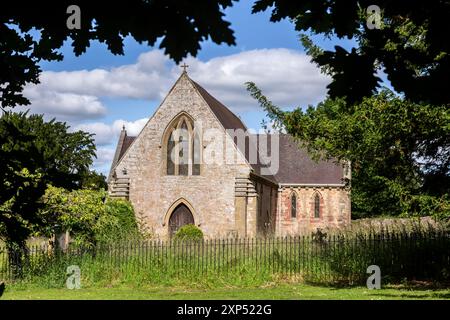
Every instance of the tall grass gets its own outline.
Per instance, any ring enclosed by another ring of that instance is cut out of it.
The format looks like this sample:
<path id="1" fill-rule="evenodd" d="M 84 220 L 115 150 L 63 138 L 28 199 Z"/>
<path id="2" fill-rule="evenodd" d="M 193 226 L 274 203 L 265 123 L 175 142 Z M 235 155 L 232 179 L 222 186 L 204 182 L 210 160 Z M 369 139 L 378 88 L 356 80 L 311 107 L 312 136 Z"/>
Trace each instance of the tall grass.
<path id="1" fill-rule="evenodd" d="M 145 284 L 184 284 L 192 286 L 199 285 L 203 286 L 260 284 L 280 278 L 293 278 L 304 281 L 326 284 L 364 284 L 368 276 L 366 272 L 368 266 L 374 264 L 380 267 L 384 282 L 396 283 L 407 279 L 442 281 L 450 281 L 450 235 L 448 231 L 435 228 L 413 228 L 406 230 L 369 230 L 331 234 L 317 233 L 311 236 L 274 238 L 236 239 L 221 239 L 189 242 L 155 241 L 125 241 L 108 245 L 100 245 L 94 248 L 72 247 L 64 252 L 53 252 L 46 247 L 30 246 L 28 257 L 20 279 L 13 279 L 9 270 L 7 254 L 0 248 L 0 278 L 25 284 L 30 283 L 46 287 L 63 287 L 68 276 L 66 272 L 68 266 L 77 265 L 81 268 L 82 286 L 107 286 L 125 283 L 136 285 Z"/>

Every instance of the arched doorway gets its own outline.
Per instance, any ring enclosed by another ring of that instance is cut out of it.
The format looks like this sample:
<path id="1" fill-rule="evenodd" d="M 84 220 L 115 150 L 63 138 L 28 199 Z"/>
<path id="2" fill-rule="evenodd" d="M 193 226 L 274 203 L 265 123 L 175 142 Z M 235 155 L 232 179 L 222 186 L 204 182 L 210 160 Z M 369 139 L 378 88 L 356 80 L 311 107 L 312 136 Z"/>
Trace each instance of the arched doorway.
<path id="1" fill-rule="evenodd" d="M 169 219 L 169 234 L 171 238 L 175 233 L 176 233 L 179 228 L 187 224 L 194 224 L 194 218 L 191 212 L 187 206 L 185 204 L 181 203 L 174 209 Z"/>

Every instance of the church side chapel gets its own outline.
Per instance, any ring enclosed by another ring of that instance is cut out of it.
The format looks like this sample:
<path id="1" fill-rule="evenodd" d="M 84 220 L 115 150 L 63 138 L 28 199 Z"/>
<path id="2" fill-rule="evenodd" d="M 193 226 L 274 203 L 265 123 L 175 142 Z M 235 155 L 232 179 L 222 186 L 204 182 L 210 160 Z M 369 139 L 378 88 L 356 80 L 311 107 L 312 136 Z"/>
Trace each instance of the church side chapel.
<path id="1" fill-rule="evenodd" d="M 193 224 L 199 227 L 207 238 L 302 235 L 318 229 L 343 227 L 349 224 L 351 218 L 350 191 L 344 182 L 350 178 L 348 165 L 323 161 L 315 162 L 288 134 L 250 134 L 242 121 L 225 106 L 189 77 L 185 69 L 137 137 L 127 135 L 125 127 L 121 132 L 108 179 L 109 196 L 128 199 L 153 236 L 162 239 L 169 239 L 182 225 Z M 276 140 L 276 144 L 268 147 L 272 160 L 276 157 L 277 165 L 269 168 L 261 160 L 261 141 L 268 143 Z M 246 134 L 245 144 L 239 143 L 233 135 L 234 131 Z M 253 161 L 249 150 L 256 150 L 258 161 Z M 226 161 L 230 154 L 233 161 Z"/>

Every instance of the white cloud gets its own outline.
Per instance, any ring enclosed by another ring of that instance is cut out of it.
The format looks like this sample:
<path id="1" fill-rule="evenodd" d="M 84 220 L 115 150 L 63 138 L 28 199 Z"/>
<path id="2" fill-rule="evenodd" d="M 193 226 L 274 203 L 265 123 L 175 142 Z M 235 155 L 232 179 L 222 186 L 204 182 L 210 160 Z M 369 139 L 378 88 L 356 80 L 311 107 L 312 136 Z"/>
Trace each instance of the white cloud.
<path id="1" fill-rule="evenodd" d="M 107 177 L 112 162 L 113 156 L 114 158 L 115 149 L 111 147 L 99 147 L 101 148 L 97 148 L 97 159 L 94 160 L 93 168 L 98 172 L 100 172 L 106 175 Z"/>
<path id="2" fill-rule="evenodd" d="M 263 49 L 240 52 L 236 54 L 211 59 L 205 62 L 193 57 L 185 59 L 190 66 L 189 75 L 235 112 L 239 111 L 258 110 L 256 101 L 249 96 L 245 89 L 244 82 L 254 81 L 274 103 L 283 106 L 302 106 L 320 101 L 325 97 L 326 86 L 329 81 L 310 60 L 304 53 L 287 49 Z M 41 84 L 27 86 L 25 93 L 32 101 L 31 110 L 35 113 L 43 113 L 63 119 L 71 119 L 80 120 L 97 118 L 105 114 L 107 108 L 99 101 L 103 97 L 162 100 L 180 73 L 180 69 L 158 49 L 139 55 L 136 63 L 108 69 L 100 69 L 56 72 L 52 71 L 44 71 L 40 78 Z"/>
<path id="3" fill-rule="evenodd" d="M 114 155 L 116 146 L 118 140 L 119 134 L 123 127 L 124 124 L 128 135 L 133 136 L 138 135 L 148 120 L 148 118 L 143 118 L 135 121 L 117 120 L 109 125 L 102 122 L 79 124 L 71 129 L 75 131 L 80 130 L 95 134 L 95 142 L 97 146 L 97 159 L 94 159 L 93 168 L 97 171 L 107 175 L 109 171 Z"/>
<path id="4" fill-rule="evenodd" d="M 40 78 L 41 83 L 39 86 L 48 89 L 60 92 L 71 92 L 77 94 L 83 94 L 94 95 L 100 97 L 118 97 L 148 99 L 161 99 L 163 92 L 173 81 L 174 75 L 170 76 L 170 72 L 169 65 L 173 63 L 159 50 L 155 50 L 140 55 L 136 63 L 113 68 L 109 70 L 101 69 L 56 72 L 50 71 L 43 72 Z"/>
<path id="5" fill-rule="evenodd" d="M 77 125 L 71 128 L 74 132 L 80 130 L 86 132 L 93 133 L 95 138 L 95 142 L 97 146 L 105 145 L 113 143 L 113 137 L 115 133 L 112 127 L 102 122 L 96 122 L 94 123 L 86 123 Z"/>
<path id="6" fill-rule="evenodd" d="M 31 102 L 31 106 L 23 106 L 16 109 L 17 110 L 23 110 L 30 109 L 32 113 L 43 114 L 48 118 L 56 117 L 59 120 L 71 120 L 75 121 L 87 119 L 94 119 L 105 115 L 107 110 L 106 108 L 99 100 L 96 96 L 83 94 L 76 94 L 69 92 L 59 92 L 52 90 L 46 90 L 36 86 L 27 86 L 24 91 L 25 96 L 29 98 Z"/>
<path id="7" fill-rule="evenodd" d="M 190 75 L 196 81 L 207 89 L 210 93 L 223 102 L 234 111 L 254 110 L 257 105 L 245 89 L 244 83 L 250 81 L 254 82 L 262 89 L 264 94 L 276 104 L 284 107 L 293 106 L 301 106 L 319 102 L 325 97 L 326 87 L 330 79 L 323 75 L 315 65 L 310 62 L 310 58 L 304 54 L 293 50 L 283 49 L 265 49 L 247 51 L 228 56 L 215 58 L 205 62 L 190 58 L 187 62 L 192 66 Z"/>
<path id="8" fill-rule="evenodd" d="M 140 132 L 146 123 L 148 122 L 149 118 L 144 118 L 134 121 L 118 120 L 114 121 L 113 126 L 112 124 L 113 129 L 116 133 L 123 129 L 121 127 L 125 126 L 128 135 L 135 136 L 137 136 Z"/>
<path id="9" fill-rule="evenodd" d="M 117 120 L 109 125 L 103 122 L 85 123 L 77 125 L 72 128 L 73 131 L 81 130 L 87 132 L 95 134 L 95 142 L 97 146 L 111 145 L 115 145 L 117 142 L 119 134 L 124 125 L 129 136 L 135 136 L 139 134 L 139 133 L 147 122 L 149 118 L 143 118 L 135 121 Z"/>
<path id="10" fill-rule="evenodd" d="M 107 174 L 112 159 L 120 130 L 124 123 L 129 135 L 137 135 L 149 118 L 145 118 L 134 121 L 117 120 L 109 124 L 102 122 L 91 122 L 106 115 L 107 109 L 101 98 L 143 99 L 161 101 L 180 74 L 181 69 L 159 50 L 152 50 L 139 56 L 135 63 L 114 68 L 55 72 L 46 70 L 40 75 L 41 84 L 27 86 L 24 92 L 33 104 L 18 109 L 30 109 L 32 113 L 44 113 L 46 117 L 67 121 L 73 125 L 73 130 L 81 130 L 94 133 L 98 150 L 98 158 L 95 162 L 94 167 Z M 190 66 L 188 70 L 190 77 L 201 85 L 222 102 L 235 112 L 250 111 L 260 111 L 257 103 L 245 89 L 244 82 L 253 81 L 262 89 L 264 94 L 277 105 L 285 107 L 314 104 L 325 98 L 326 86 L 331 80 L 323 75 L 304 53 L 287 49 L 261 49 L 242 52 L 228 56 L 218 57 L 205 61 L 190 57 L 185 60 Z"/>
<path id="11" fill-rule="evenodd" d="M 114 156 L 115 150 L 114 148 L 102 147 L 101 147 L 97 149 L 97 158 L 96 163 L 99 165 L 106 164 L 110 164 Z"/>

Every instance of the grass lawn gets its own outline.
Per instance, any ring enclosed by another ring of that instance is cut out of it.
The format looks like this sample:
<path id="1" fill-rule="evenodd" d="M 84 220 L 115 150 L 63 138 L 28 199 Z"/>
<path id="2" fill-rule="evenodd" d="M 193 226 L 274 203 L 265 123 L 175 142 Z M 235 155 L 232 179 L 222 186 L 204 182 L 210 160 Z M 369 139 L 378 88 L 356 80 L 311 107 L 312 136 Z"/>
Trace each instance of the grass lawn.
<path id="1" fill-rule="evenodd" d="M 391 287 L 378 290 L 369 290 L 363 287 L 349 288 L 342 288 L 324 287 L 301 284 L 281 284 L 276 286 L 232 288 L 194 289 L 175 287 L 131 287 L 123 286 L 111 288 L 82 288 L 78 290 L 30 288 L 25 289 L 12 287 L 7 289 L 1 299 L 121 299 L 172 299 L 179 300 L 202 299 L 293 299 L 297 300 L 304 299 L 450 299 L 450 289 L 433 290 L 429 289 L 410 289 L 399 287 Z"/>

